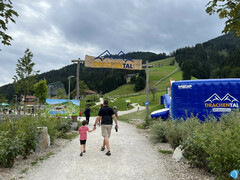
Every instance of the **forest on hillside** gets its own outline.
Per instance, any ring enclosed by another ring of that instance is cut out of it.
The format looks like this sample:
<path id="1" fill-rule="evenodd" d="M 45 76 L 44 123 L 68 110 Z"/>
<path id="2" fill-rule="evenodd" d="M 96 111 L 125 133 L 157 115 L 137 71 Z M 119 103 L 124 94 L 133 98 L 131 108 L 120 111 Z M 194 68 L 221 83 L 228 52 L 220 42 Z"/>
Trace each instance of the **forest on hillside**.
<path id="1" fill-rule="evenodd" d="M 126 80 L 127 74 L 134 74 L 140 71 L 125 70 L 117 69 L 112 69 L 88 68 L 83 65 L 85 64 L 80 64 L 80 80 L 84 81 L 87 85 L 89 89 L 103 94 L 111 91 L 124 84 L 126 84 Z M 38 75 L 38 81 L 45 78 L 47 80 L 47 84 L 53 83 L 58 81 L 62 82 L 65 88 L 66 92 L 68 92 L 68 76 L 76 76 L 71 79 L 70 83 L 70 87 L 71 91 L 76 88 L 76 77 L 77 64 L 71 64 L 57 70 L 52 70 L 48 72 L 43 73 Z M 160 53 L 158 54 L 150 52 L 143 52 L 139 51 L 137 52 L 131 52 L 126 54 L 126 56 L 132 59 L 142 59 L 142 64 L 146 63 L 146 60 L 150 61 L 160 60 L 169 57 L 166 53 Z M 0 87 L 0 94 L 4 94 L 5 98 L 11 100 L 16 93 L 15 92 L 13 84 L 8 84 Z M 112 55 L 115 56 L 117 55 Z"/>
<path id="2" fill-rule="evenodd" d="M 240 78 L 240 39 L 236 37 L 232 34 L 227 34 L 211 40 L 201 44 L 197 44 L 193 47 L 186 47 L 177 49 L 174 55 L 176 60 L 181 68 L 183 72 L 183 79 L 189 79 L 193 76 L 199 79 L 220 78 Z"/>
<path id="3" fill-rule="evenodd" d="M 227 34 L 208 41 L 206 42 L 197 44 L 193 47 L 186 47 L 178 49 L 170 55 L 174 56 L 180 67 L 183 72 L 183 79 L 189 79 L 193 76 L 199 79 L 220 78 L 240 78 L 240 39 L 231 34 Z M 80 70 L 80 80 L 84 81 L 90 89 L 99 93 L 107 93 L 126 83 L 126 78 L 127 74 L 139 73 L 136 71 L 115 69 L 105 69 L 87 68 L 81 63 Z M 71 64 L 60 69 L 43 73 L 38 76 L 38 80 L 46 79 L 48 84 L 59 81 L 62 81 L 67 93 L 68 91 L 68 76 L 75 76 L 75 77 L 71 79 L 71 90 L 75 89 L 76 84 L 76 74 L 77 64 Z M 131 52 L 126 54 L 129 58 L 136 59 L 142 59 L 143 65 L 147 60 L 150 62 L 167 58 L 169 56 L 164 53 L 157 54 L 150 52 L 143 52 L 139 51 L 137 52 Z M 0 93 L 7 99 L 11 100 L 15 93 L 13 83 L 0 87 Z"/>

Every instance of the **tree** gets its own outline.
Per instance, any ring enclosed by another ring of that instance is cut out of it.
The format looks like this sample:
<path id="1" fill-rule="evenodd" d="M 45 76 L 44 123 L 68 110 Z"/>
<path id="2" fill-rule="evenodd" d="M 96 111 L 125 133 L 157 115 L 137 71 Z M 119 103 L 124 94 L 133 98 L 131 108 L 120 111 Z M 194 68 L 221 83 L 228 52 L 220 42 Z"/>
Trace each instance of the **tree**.
<path id="1" fill-rule="evenodd" d="M 3 95 L 5 94 L 0 94 L 0 103 L 7 101 L 6 100 L 5 96 Z"/>
<path id="2" fill-rule="evenodd" d="M 136 90 L 136 92 L 141 90 L 145 88 L 146 84 L 146 80 L 141 76 L 138 76 L 136 79 L 134 90 L 135 92 Z"/>
<path id="3" fill-rule="evenodd" d="M 240 36 L 240 1 L 238 0 L 211 0 L 207 5 L 207 7 L 206 12 L 210 15 L 214 14 L 215 12 L 219 14 L 219 18 L 221 19 L 226 18 L 225 27 L 223 31 L 223 33 L 228 33 L 234 31 L 239 38 Z"/>
<path id="4" fill-rule="evenodd" d="M 45 78 L 44 80 L 40 80 L 39 82 L 34 85 L 34 89 L 35 93 L 34 95 L 39 99 L 40 104 L 44 104 L 46 102 L 47 94 L 48 88 L 47 90 L 48 86 L 47 88 L 47 82 Z"/>
<path id="5" fill-rule="evenodd" d="M 17 93 L 23 93 L 24 97 L 24 100 L 26 100 L 26 95 L 28 95 L 33 89 L 34 85 L 36 82 L 38 74 L 39 71 L 33 71 L 33 68 L 35 64 L 32 60 L 33 56 L 32 52 L 28 49 L 26 49 L 25 53 L 23 57 L 23 58 L 18 59 L 18 61 L 16 71 L 16 76 L 15 74 L 13 78 L 14 82 L 14 86 Z M 24 102 L 24 107 L 26 104 L 26 102 Z"/>
<path id="6" fill-rule="evenodd" d="M 136 76 L 132 76 L 130 80 L 130 84 L 134 84 L 136 81 Z"/>
<path id="7" fill-rule="evenodd" d="M 85 91 L 90 89 L 88 87 L 87 84 L 83 81 L 79 81 L 79 94 L 80 96 L 85 95 Z M 73 96 L 74 98 L 76 95 L 76 87 L 71 93 Z"/>
<path id="8" fill-rule="evenodd" d="M 58 90 L 57 88 L 56 95 L 58 99 L 68 99 L 67 95 L 66 94 L 65 89 L 59 88 Z"/>
<path id="9" fill-rule="evenodd" d="M 149 88 L 149 90 L 152 94 L 153 95 L 153 99 L 155 99 L 155 93 L 157 92 L 157 88 L 153 86 Z"/>
<path id="10" fill-rule="evenodd" d="M 17 12 L 13 10 L 13 8 L 11 0 L 0 0 L 0 40 L 2 44 L 7 45 L 11 45 L 10 41 L 14 39 L 3 31 L 7 31 L 7 25 L 9 22 L 10 21 L 14 23 L 15 23 L 15 19 L 14 21 L 13 16 L 19 17 Z"/>

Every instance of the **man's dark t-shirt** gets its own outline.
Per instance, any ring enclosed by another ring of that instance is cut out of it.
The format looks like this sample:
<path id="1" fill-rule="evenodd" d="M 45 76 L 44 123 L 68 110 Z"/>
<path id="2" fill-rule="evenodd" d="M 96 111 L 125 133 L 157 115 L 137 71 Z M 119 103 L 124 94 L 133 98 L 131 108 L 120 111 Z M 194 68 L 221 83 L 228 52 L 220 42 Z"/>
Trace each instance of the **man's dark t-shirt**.
<path id="1" fill-rule="evenodd" d="M 110 125 L 113 123 L 112 116 L 114 113 L 113 109 L 108 107 L 109 106 L 103 106 L 103 108 L 101 108 L 98 114 L 98 116 L 102 116 L 102 120 L 101 124 Z"/>

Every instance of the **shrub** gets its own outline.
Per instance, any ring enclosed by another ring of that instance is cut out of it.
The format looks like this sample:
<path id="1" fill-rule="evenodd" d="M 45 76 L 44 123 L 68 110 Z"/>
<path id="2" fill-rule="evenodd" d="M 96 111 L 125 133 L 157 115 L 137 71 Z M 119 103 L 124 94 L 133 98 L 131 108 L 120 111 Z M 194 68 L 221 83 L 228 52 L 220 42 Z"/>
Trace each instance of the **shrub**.
<path id="1" fill-rule="evenodd" d="M 172 147 L 174 149 L 179 146 L 182 141 L 193 134 L 195 128 L 200 125 L 199 121 L 197 118 L 193 117 L 189 118 L 186 121 L 182 120 L 175 121 L 173 120 L 168 120 L 164 121 L 160 120 L 159 122 L 155 123 L 151 126 L 151 139 L 155 142 L 169 142 Z"/>
<path id="2" fill-rule="evenodd" d="M 176 121 L 172 120 L 169 121 L 168 126 L 166 130 L 166 136 L 168 141 L 172 147 L 174 149 L 179 146 L 182 141 L 192 135 L 197 126 L 200 124 L 198 118 L 194 117 L 190 117 L 192 118 L 189 118 L 184 121 L 185 120 L 180 120 Z"/>
<path id="3" fill-rule="evenodd" d="M 48 117 L 38 117 L 38 125 L 42 127 L 48 127 L 48 133 L 50 136 L 51 144 L 53 144 L 55 139 L 61 135 L 61 131 L 60 133 L 57 129 L 57 121 L 56 117 L 46 116 Z"/>
<path id="4" fill-rule="evenodd" d="M 21 137 L 21 134 L 16 135 L 16 131 L 15 124 L 11 122 L 4 127 L 7 127 L 8 125 L 8 131 L 0 131 L 0 163 L 3 167 L 7 167 L 8 168 L 13 166 L 15 159 L 21 152 L 23 148 L 23 144 L 24 144 Z"/>
<path id="5" fill-rule="evenodd" d="M 225 179 L 229 178 L 229 173 L 231 170 L 238 169 L 240 166 L 240 132 L 240 118 L 238 112 L 234 112 L 227 115 L 222 116 L 222 117 L 219 122 L 217 128 L 215 128 L 213 133 L 212 134 L 211 142 L 209 146 L 206 150 L 206 151 L 209 156 L 207 159 L 209 162 L 209 167 L 212 169 L 210 170 L 220 178 L 218 179 Z"/>
<path id="6" fill-rule="evenodd" d="M 208 120 L 196 128 L 194 134 L 182 143 L 184 151 L 184 156 L 189 160 L 191 164 L 200 167 L 206 167 L 210 171 L 215 174 L 216 174 L 219 179 L 230 179 L 229 172 L 240 167 L 240 152 L 239 154 L 240 144 L 239 140 L 240 138 L 240 118 L 238 112 L 231 112 L 233 113 L 226 114 L 221 117 L 219 123 L 213 118 Z"/>
<path id="7" fill-rule="evenodd" d="M 24 158 L 27 158 L 28 155 L 30 155 L 30 153 L 32 150 L 35 151 L 38 137 L 39 133 L 38 129 L 37 128 L 37 123 L 33 118 L 28 116 L 29 117 L 24 117 L 20 120 L 16 121 L 17 130 L 17 134 L 22 134 L 21 139 L 23 142 L 23 147 L 22 154 Z"/>
<path id="8" fill-rule="evenodd" d="M 65 119 L 67 118 L 59 118 L 61 117 L 57 118 L 56 123 L 57 121 L 56 127 L 59 132 L 61 132 L 61 134 L 63 134 L 67 132 L 71 129 L 72 120 L 69 118 Z"/>
<path id="9" fill-rule="evenodd" d="M 168 123 L 169 122 L 160 120 L 159 122 L 152 125 L 151 128 L 151 135 L 150 137 L 152 141 L 156 143 L 159 142 L 167 142 L 166 133 L 166 131 L 168 127 Z"/>

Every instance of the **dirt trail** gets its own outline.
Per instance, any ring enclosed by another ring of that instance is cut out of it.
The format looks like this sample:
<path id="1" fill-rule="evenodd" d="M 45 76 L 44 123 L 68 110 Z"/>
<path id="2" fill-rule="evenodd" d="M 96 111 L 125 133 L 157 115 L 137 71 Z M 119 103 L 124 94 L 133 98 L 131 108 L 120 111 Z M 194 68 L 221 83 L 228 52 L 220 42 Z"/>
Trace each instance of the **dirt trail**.
<path id="1" fill-rule="evenodd" d="M 161 157 L 156 150 L 155 151 L 148 139 L 138 132 L 135 126 L 123 122 L 119 122 L 119 132 L 112 131 L 112 134 L 110 138 L 110 141 L 112 156 L 105 156 L 106 151 L 102 152 L 100 149 L 103 139 L 101 135 L 100 128 L 98 125 L 96 131 L 88 134 L 87 146 L 86 153 L 81 157 L 79 156 L 80 152 L 79 140 L 77 138 L 72 141 L 58 153 L 39 164 L 29 169 L 26 174 L 23 175 L 24 179 L 31 180 L 73 180 L 86 179 L 97 180 L 102 179 L 106 180 L 125 179 L 135 179 L 168 180 L 168 173 L 163 165 Z M 91 117 L 89 127 L 91 130 L 96 117 Z M 137 110 L 135 108 L 134 110 L 119 112 L 119 114 L 123 114 L 135 111 Z"/>

